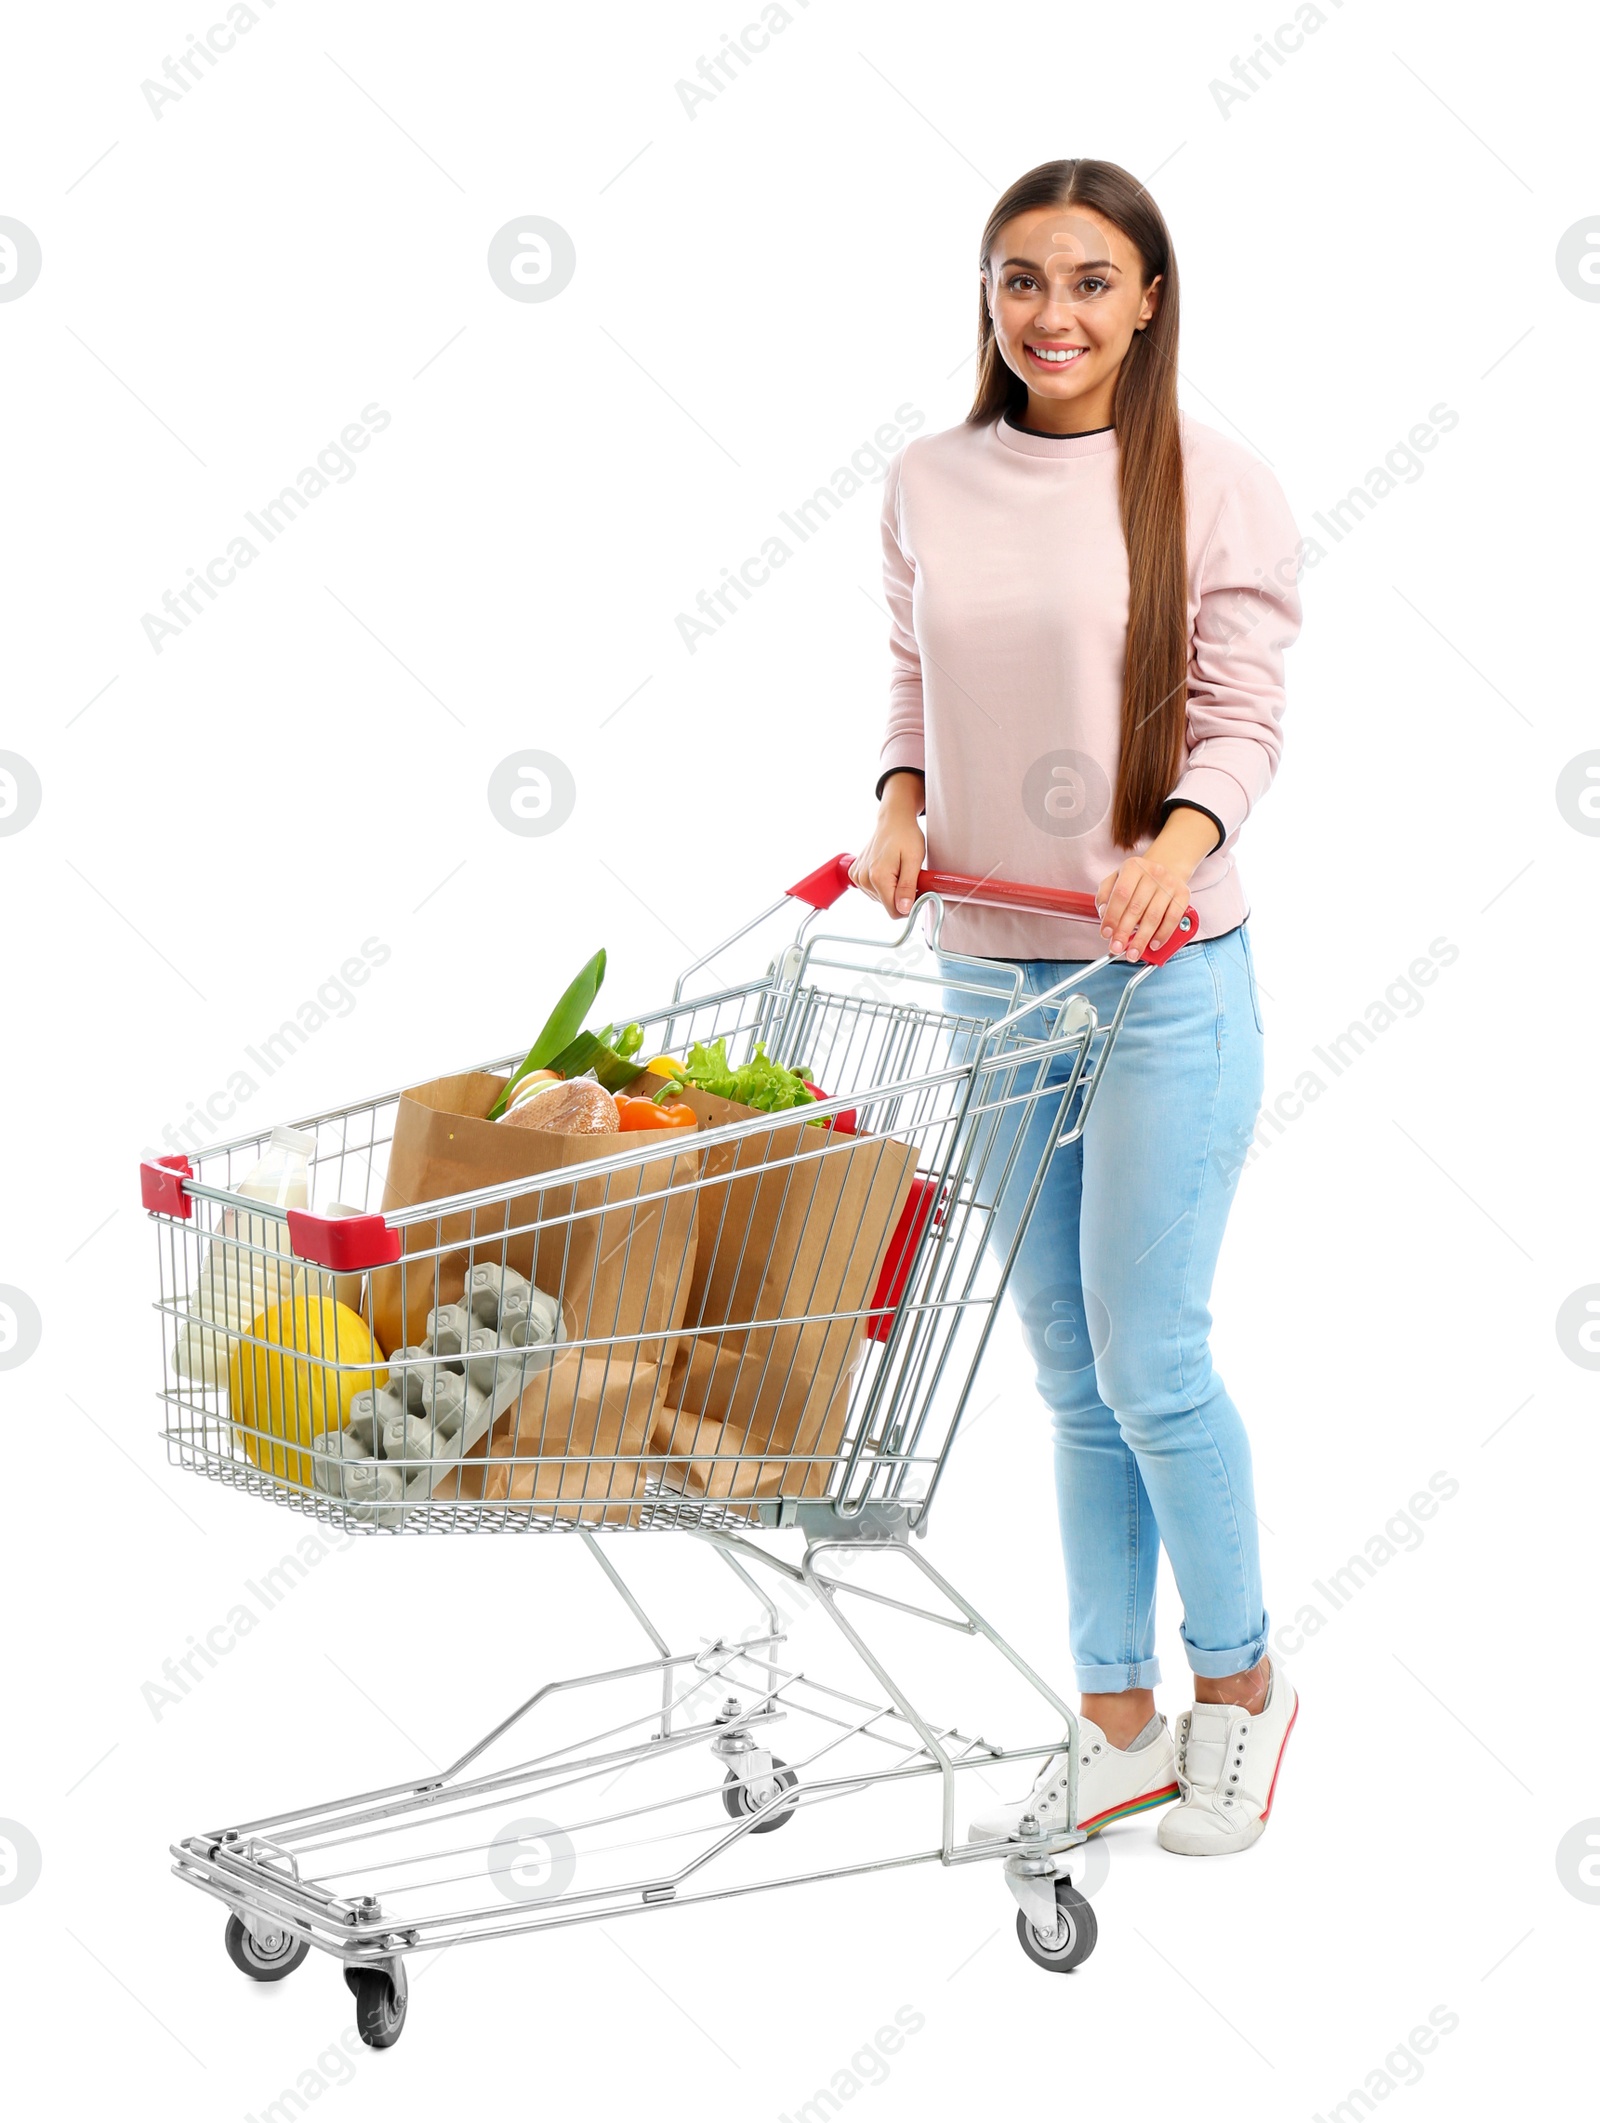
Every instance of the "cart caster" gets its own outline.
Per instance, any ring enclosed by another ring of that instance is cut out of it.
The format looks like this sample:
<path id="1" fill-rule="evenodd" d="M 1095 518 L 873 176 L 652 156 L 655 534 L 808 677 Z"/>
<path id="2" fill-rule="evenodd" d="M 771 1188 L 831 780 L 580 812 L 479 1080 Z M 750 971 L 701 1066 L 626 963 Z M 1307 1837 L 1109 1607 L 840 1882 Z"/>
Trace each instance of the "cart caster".
<path id="1" fill-rule="evenodd" d="M 773 1832 L 793 1818 L 798 1804 L 797 1798 L 779 1804 L 778 1793 L 797 1791 L 798 1775 L 774 1755 L 769 1778 L 745 1781 L 732 1769 L 728 1770 L 722 1795 L 725 1811 L 736 1821 L 757 1813 L 767 1815 L 749 1833 L 756 1835 Z"/>
<path id="2" fill-rule="evenodd" d="M 1091 1904 L 1065 1879 L 1055 1881 L 1057 1920 L 1054 1935 L 1041 1932 L 1022 1909 L 1017 1914 L 1017 1934 L 1024 1951 L 1038 1966 L 1054 1972 L 1072 1972 L 1088 1959 L 1097 1944 L 1097 1922 Z"/>
<path id="3" fill-rule="evenodd" d="M 385 1966 L 345 1966 L 345 1982 L 355 1998 L 357 2029 L 363 2042 L 376 2049 L 391 2047 L 398 2039 L 405 2023 L 408 1998 L 408 1987 L 403 1962 L 397 1959 Z"/>
<path id="4" fill-rule="evenodd" d="M 236 1967 L 257 1982 L 273 1982 L 281 1980 L 300 1966 L 310 1953 L 310 1942 L 285 1929 L 272 1929 L 258 1939 L 239 1915 L 233 1914 L 228 1917 L 225 1933 L 226 1952 Z"/>

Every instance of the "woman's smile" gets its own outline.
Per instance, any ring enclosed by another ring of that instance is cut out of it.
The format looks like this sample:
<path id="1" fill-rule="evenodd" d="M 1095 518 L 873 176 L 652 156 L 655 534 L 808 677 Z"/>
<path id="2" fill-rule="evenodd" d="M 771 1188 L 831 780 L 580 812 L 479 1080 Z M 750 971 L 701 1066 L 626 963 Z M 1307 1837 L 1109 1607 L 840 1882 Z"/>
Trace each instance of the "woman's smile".
<path id="1" fill-rule="evenodd" d="M 1088 352 L 1088 348 L 1080 345 L 1060 346 L 1042 342 L 1024 342 L 1024 351 L 1031 360 L 1041 367 L 1058 370 L 1068 366 Z"/>

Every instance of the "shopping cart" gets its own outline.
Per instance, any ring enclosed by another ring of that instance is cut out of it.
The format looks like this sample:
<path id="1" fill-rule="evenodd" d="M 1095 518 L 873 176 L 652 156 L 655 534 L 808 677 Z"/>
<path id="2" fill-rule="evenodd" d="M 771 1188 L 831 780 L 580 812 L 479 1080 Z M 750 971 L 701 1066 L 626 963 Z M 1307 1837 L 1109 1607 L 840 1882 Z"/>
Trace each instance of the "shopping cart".
<path id="1" fill-rule="evenodd" d="M 1195 932 L 1195 914 L 1127 979 L 1105 1024 L 1088 991 L 1110 956 L 1024 1003 L 1021 972 L 1004 961 L 930 956 L 948 901 L 1092 916 L 1088 896 L 923 872 L 915 907 L 887 945 L 817 927 L 848 887 L 848 856 L 818 870 L 681 975 L 668 1004 L 640 1015 L 646 1056 L 721 1037 L 736 1062 L 757 1044 L 826 1093 L 815 1106 L 689 1131 L 651 1132 L 529 1200 L 526 1180 L 383 1212 L 380 1199 L 400 1093 L 306 1119 L 314 1206 L 276 1213 L 237 1191 L 265 1136 L 145 1164 L 141 1183 L 159 1241 L 165 1432 L 171 1462 L 347 1533 L 573 1532 L 652 1646 L 648 1659 L 546 1682 L 441 1773 L 187 1837 L 171 1848 L 176 1875 L 227 1906 L 227 1952 L 256 1981 L 279 1980 L 318 1947 L 341 1961 L 365 2042 L 388 2047 L 405 2021 L 409 1953 L 909 1863 L 1001 1861 L 1025 1953 L 1053 1972 L 1078 1968 L 1097 1942 L 1076 1805 L 1077 1727 L 1071 1707 L 909 1541 L 923 1531 L 1053 1150 L 1078 1139 L 1138 986 Z M 769 1242 L 777 1209 L 817 1201 L 858 1223 L 877 1276 L 852 1305 L 820 1303 L 816 1276 L 760 1279 L 762 1318 L 682 1310 L 670 1321 L 672 1358 L 737 1346 L 757 1399 L 785 1365 L 834 1370 L 799 1382 L 825 1413 L 781 1440 L 748 1432 L 709 1458 L 631 1420 L 630 1393 L 653 1409 L 668 1348 L 659 1320 L 596 1314 L 600 1259 L 659 1267 L 672 1206 L 690 1203 L 738 1284 L 763 1233 Z M 224 1264 L 234 1288 L 349 1320 L 380 1276 L 421 1278 L 424 1299 L 463 1258 L 484 1326 L 431 1308 L 426 1337 L 385 1361 L 374 1343 L 290 1355 L 264 1314 L 227 1332 L 224 1364 L 176 1366 L 174 1342 L 218 1329 L 198 1295 Z M 1043 1741 L 1009 1748 L 935 1719 L 865 1637 L 860 1602 L 986 1643 L 1049 1712 Z M 683 1529 L 728 1571 L 755 1617 L 741 1632 L 675 1650 L 615 1566 L 606 1531 Z M 1068 1827 L 1050 1834 L 1029 1814 L 1010 1840 L 957 1842 L 957 1777 L 1066 1750 Z M 870 1674 L 874 1695 L 840 1688 L 785 1660 L 786 1626 L 801 1611 L 828 1618 Z M 805 915 L 758 980 L 684 991 L 761 923 L 799 902 Z M 874 1842 L 903 1786 L 934 1777 L 942 1795 L 939 1843 L 886 1856 Z M 829 1165 L 877 1145 L 915 1162 L 895 1188 L 828 1186 Z M 1017 1188 L 1023 1212 L 1007 1251 L 985 1245 L 997 1204 Z M 864 1582 L 884 1557 L 918 1575 L 909 1601 Z M 867 1854 L 844 1855 L 837 1829 L 851 1806 L 866 1808 Z M 781 1828 L 809 1862 L 775 1871 L 765 1839 Z M 335 1427 L 348 1402 L 367 1418 L 365 1459 Z M 798 1561 L 751 1536 L 786 1529 L 802 1537 Z M 388 1458 L 378 1449 L 375 1408 L 389 1393 Z M 519 1279 L 511 1258 L 536 1244 L 537 1272 Z M 549 1333 L 526 1326 L 542 1286 Z"/>

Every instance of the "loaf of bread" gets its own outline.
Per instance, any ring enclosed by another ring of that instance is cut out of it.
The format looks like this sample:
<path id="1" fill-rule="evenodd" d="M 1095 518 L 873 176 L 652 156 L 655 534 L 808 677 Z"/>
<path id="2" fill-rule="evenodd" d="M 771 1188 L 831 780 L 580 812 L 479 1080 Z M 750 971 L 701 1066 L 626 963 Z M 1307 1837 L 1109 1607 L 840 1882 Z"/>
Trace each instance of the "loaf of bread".
<path id="1" fill-rule="evenodd" d="M 619 1128 L 618 1108 L 610 1093 L 594 1080 L 578 1079 L 545 1083 L 521 1099 L 500 1117 L 499 1124 L 564 1133 L 595 1133 L 616 1132 Z"/>

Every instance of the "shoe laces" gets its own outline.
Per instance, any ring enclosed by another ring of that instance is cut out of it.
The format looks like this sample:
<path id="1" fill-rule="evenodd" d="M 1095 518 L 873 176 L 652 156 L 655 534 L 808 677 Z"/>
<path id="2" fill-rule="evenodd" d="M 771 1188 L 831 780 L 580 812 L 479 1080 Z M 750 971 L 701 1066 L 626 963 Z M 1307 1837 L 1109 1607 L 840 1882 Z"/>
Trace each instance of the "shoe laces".
<path id="1" fill-rule="evenodd" d="M 1042 1798 L 1047 1804 L 1065 1794 L 1067 1774 L 1070 1762 L 1070 1750 L 1063 1749 L 1048 1760 L 1040 1772 L 1030 1793 L 1030 1798 Z M 1094 1741 L 1080 1746 L 1080 1767 L 1087 1767 L 1093 1757 L 1103 1752 L 1102 1742 Z"/>
<path id="2" fill-rule="evenodd" d="M 1176 1774 L 1183 1800 L 1188 1801 L 1197 1789 L 1229 1809 L 1235 1804 L 1251 1722 L 1250 1712 L 1238 1708 L 1229 1723 L 1222 1752 L 1223 1768 L 1216 1783 L 1203 1786 L 1197 1784 L 1187 1771 L 1188 1751 L 1192 1712 L 1186 1711 L 1180 1714 L 1176 1734 Z"/>

